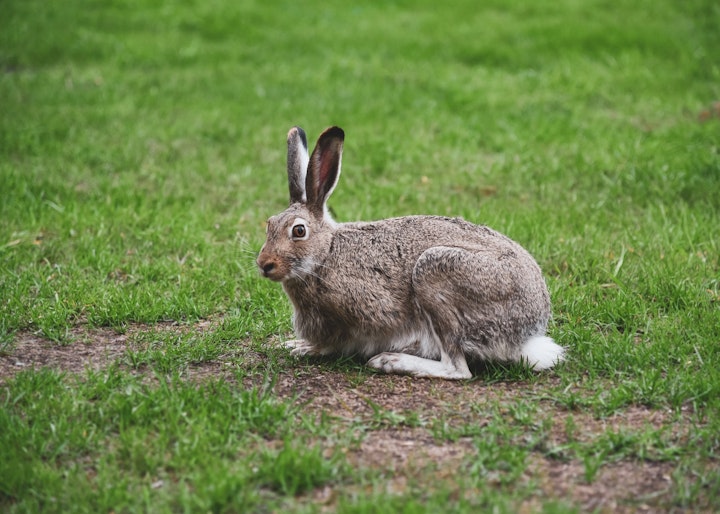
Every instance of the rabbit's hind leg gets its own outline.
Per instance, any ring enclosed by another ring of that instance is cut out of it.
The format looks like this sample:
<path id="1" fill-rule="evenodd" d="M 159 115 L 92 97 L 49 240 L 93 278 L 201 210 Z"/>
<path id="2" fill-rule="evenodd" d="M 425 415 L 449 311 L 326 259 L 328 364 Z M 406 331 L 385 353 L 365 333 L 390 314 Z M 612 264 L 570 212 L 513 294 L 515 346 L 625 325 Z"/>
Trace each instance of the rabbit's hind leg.
<path id="1" fill-rule="evenodd" d="M 443 351 L 449 355 L 463 354 L 467 358 L 486 360 L 514 361 L 521 358 L 521 319 L 524 314 L 513 312 L 523 308 L 513 301 L 515 270 L 505 264 L 494 254 L 482 248 L 471 248 L 439 246 L 430 248 L 420 255 L 413 270 L 412 282 L 416 300 L 428 319 Z"/>
<path id="2" fill-rule="evenodd" d="M 457 380 L 472 378 L 464 355 L 460 354 L 452 358 L 447 353 L 442 352 L 440 361 L 420 357 L 403 353 L 384 352 L 375 356 L 368 361 L 369 366 L 387 373 L 411 375 L 417 377 L 451 379 Z"/>

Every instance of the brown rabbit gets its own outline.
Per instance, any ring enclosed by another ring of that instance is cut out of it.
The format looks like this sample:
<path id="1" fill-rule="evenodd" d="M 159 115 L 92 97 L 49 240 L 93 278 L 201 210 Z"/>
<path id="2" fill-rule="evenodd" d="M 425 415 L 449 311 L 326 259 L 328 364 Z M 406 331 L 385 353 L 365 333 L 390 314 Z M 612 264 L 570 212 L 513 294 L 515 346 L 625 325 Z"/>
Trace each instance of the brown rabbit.
<path id="1" fill-rule="evenodd" d="M 370 358 L 367 365 L 386 372 L 450 379 L 470 378 L 467 360 L 493 360 L 524 363 L 537 370 L 547 369 L 564 359 L 564 349 L 544 334 L 551 314 L 549 294 L 538 264 L 520 245 L 487 227 L 475 225 L 461 219 L 432 216 L 409 216 L 370 222 L 337 223 L 331 218 L 325 205 L 340 176 L 344 131 L 334 126 L 322 133 L 312 154 L 308 156 L 306 135 L 300 127 L 293 127 L 288 134 L 288 172 L 290 207 L 267 221 L 267 239 L 256 261 L 264 277 L 281 282 L 294 307 L 294 328 L 299 339 L 286 342 L 294 355 L 358 354 Z"/>

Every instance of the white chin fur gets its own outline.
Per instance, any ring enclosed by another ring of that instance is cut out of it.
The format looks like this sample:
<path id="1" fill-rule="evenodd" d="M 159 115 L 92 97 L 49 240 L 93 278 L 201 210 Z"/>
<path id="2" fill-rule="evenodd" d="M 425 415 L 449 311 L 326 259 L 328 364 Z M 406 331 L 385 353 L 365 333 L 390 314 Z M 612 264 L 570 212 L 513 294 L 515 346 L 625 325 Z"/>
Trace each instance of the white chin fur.
<path id="1" fill-rule="evenodd" d="M 545 336 L 534 336 L 524 342 L 521 351 L 522 356 L 527 362 L 530 367 L 537 371 L 544 370 L 551 368 L 556 364 L 564 360 L 565 349 L 554 342 L 552 338 Z"/>

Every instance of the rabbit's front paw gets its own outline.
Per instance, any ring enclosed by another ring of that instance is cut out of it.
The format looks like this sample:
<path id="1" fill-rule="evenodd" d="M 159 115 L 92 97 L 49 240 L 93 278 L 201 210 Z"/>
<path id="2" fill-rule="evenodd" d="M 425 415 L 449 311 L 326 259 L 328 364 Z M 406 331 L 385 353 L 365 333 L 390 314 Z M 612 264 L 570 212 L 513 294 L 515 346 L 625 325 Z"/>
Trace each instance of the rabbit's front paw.
<path id="1" fill-rule="evenodd" d="M 291 355 L 296 356 L 319 356 L 320 353 L 313 345 L 302 339 L 297 339 L 295 340 L 288 340 L 283 343 L 285 347 L 291 351 Z"/>

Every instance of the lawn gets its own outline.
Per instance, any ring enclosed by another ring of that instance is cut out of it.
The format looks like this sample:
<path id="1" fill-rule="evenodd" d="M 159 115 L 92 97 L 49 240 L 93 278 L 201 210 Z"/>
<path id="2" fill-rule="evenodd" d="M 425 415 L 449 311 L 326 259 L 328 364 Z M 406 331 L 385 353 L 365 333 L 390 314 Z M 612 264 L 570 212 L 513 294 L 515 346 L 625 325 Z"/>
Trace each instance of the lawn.
<path id="1" fill-rule="evenodd" d="M 720 511 L 720 31 L 720 7 L 710 0 L 602 1 L 399 1 L 353 6 L 333 2 L 5 0 L 0 21 L 0 512 L 664 512 Z M 304 127 L 312 143 L 325 126 L 340 125 L 346 132 L 343 173 L 330 205 L 338 222 L 422 213 L 459 216 L 505 233 L 529 249 L 544 270 L 554 304 L 550 335 L 569 350 L 567 363 L 542 374 L 495 364 L 477 367 L 470 381 L 450 382 L 378 374 L 356 359 L 295 359 L 280 344 L 292 336 L 289 303 L 279 285 L 259 277 L 254 260 L 264 238 L 264 221 L 287 206 L 285 135 L 293 124 Z"/>

